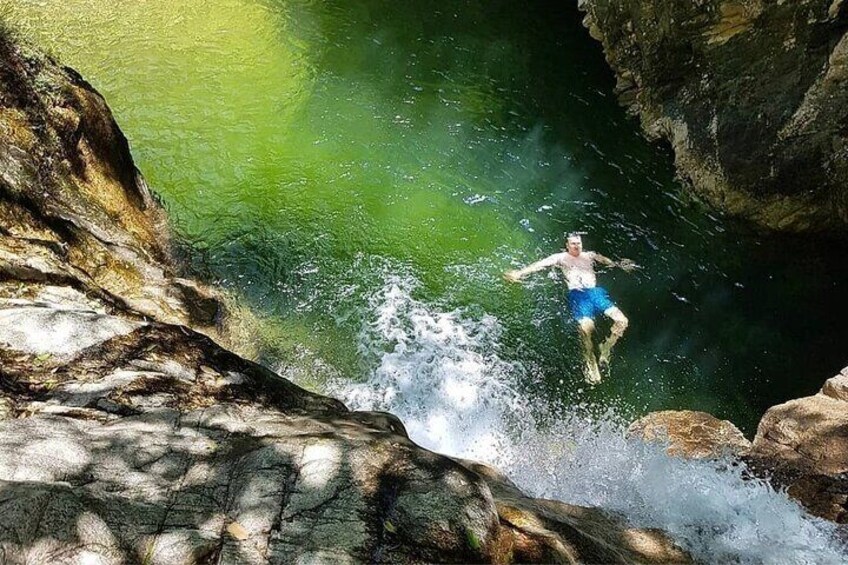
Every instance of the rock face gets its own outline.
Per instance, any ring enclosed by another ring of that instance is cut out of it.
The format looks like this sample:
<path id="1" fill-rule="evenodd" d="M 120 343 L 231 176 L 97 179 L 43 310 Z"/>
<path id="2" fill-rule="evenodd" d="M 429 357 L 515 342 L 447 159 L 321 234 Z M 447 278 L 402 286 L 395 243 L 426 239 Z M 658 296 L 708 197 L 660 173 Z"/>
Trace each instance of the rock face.
<path id="1" fill-rule="evenodd" d="M 578 0 L 591 35 L 602 43 L 607 59 L 617 76 L 620 101 L 639 117 L 649 137 L 667 139 L 673 147 L 680 176 L 689 181 L 697 193 L 717 207 L 773 228 L 792 231 L 824 231 L 844 233 L 848 222 L 848 7 L 844 0 L 799 0 L 791 2 L 765 2 L 761 0 L 703 0 L 695 2 L 671 2 L 664 0 Z"/>
<path id="2" fill-rule="evenodd" d="M 598 510 L 528 498 L 493 469 L 427 452 L 409 440 L 399 420 L 387 414 L 351 412 L 336 400 L 315 395 L 219 346 L 211 337 L 219 336 L 220 304 L 212 292 L 177 275 L 170 259 L 163 216 L 133 164 L 127 144 L 101 97 L 75 73 L 0 35 L 0 558 L 5 563 L 165 563 L 536 562 L 683 563 L 689 559 L 660 532 L 629 528 Z"/>
<path id="3" fill-rule="evenodd" d="M 660 441 L 668 443 L 667 451 L 669 455 L 696 459 L 707 458 L 716 458 L 725 455 L 737 456 L 746 453 L 752 445 L 737 427 L 727 420 L 720 420 L 707 413 L 692 411 L 661 411 L 651 413 L 631 424 L 627 434 L 640 437 L 647 441 Z"/>
<path id="4" fill-rule="evenodd" d="M 4 41 L 0 42 L 0 119 L 2 139 L 0 146 L 0 297 L 17 301 L 18 314 L 6 312 L 7 326 L 17 318 L 47 315 L 38 309 L 59 301 L 68 305 L 61 314 L 50 314 L 66 333 L 55 337 L 69 353 L 92 343 L 72 343 L 77 324 L 94 325 L 107 333 L 126 333 L 130 326 L 84 319 L 100 308 L 99 317 L 111 310 L 124 312 L 134 320 L 152 319 L 214 331 L 219 309 L 216 299 L 195 283 L 177 277 L 170 259 L 166 218 L 135 167 L 126 141 L 101 97 L 75 71 L 60 68 L 44 58 Z"/>
<path id="5" fill-rule="evenodd" d="M 841 374 L 827 381 L 819 394 L 795 400 L 769 408 L 761 421 L 749 456 L 754 465 L 770 469 L 779 483 L 787 487 L 790 495 L 797 499 L 814 514 L 842 523 L 848 523 L 848 393 L 848 367 Z"/>

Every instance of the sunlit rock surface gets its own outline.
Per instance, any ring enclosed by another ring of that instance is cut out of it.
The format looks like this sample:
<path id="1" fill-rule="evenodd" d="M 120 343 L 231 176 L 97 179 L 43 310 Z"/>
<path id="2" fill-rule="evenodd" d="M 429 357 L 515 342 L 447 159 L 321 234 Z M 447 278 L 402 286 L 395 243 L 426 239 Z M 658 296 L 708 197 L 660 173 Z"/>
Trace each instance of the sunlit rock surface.
<path id="1" fill-rule="evenodd" d="M 828 380 L 818 394 L 790 401 L 770 408 L 761 420 L 750 456 L 753 462 L 773 471 L 778 482 L 788 487 L 789 494 L 800 501 L 814 514 L 839 522 L 848 523 L 848 396 L 845 391 L 848 380 L 848 367 L 838 375 Z"/>
<path id="2" fill-rule="evenodd" d="M 848 368 L 844 368 L 840 374 L 827 380 L 821 390 L 822 394 L 834 399 L 848 402 Z"/>
<path id="3" fill-rule="evenodd" d="M 844 0 L 798 0 L 790 2 L 763 2 L 759 0 L 709 0 L 693 2 L 658 0 L 581 0 L 577 3 L 586 14 L 584 22 L 593 37 L 602 43 L 608 61 L 616 74 L 619 99 L 639 116 L 647 135 L 671 142 L 679 175 L 691 182 L 696 192 L 715 206 L 773 228 L 792 231 L 825 231 L 845 234 L 848 221 L 848 7 Z"/>
<path id="4" fill-rule="evenodd" d="M 681 563 L 689 560 L 662 532 L 630 528 L 599 510 L 528 498 L 494 470 L 434 454 L 411 443 L 398 419 L 386 414 L 350 412 L 340 402 L 311 393 L 215 344 L 222 312 L 218 297 L 198 284 L 179 278 L 170 258 L 164 217 L 134 166 L 126 142 L 101 97 L 78 74 L 12 42 L 0 30 L 0 561 L 11 563 L 179 563 L 528 562 Z"/>
<path id="5" fill-rule="evenodd" d="M 738 456 L 750 450 L 751 444 L 734 424 L 726 420 L 721 420 L 707 413 L 692 411 L 662 411 L 651 413 L 631 424 L 627 434 L 639 437 L 647 441 L 668 443 L 667 451 L 670 455 L 691 458 L 715 458 L 727 455 Z"/>

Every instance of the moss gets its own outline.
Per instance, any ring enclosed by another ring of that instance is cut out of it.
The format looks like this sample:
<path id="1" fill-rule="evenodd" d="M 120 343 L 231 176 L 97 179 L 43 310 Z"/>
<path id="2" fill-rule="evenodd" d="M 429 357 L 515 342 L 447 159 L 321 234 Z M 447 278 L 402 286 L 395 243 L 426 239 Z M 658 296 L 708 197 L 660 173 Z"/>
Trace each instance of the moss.
<path id="1" fill-rule="evenodd" d="M 472 529 L 468 527 L 465 528 L 466 537 L 466 541 L 469 547 L 472 551 L 476 552 L 480 551 L 482 547 L 482 543 L 480 539 Z"/>

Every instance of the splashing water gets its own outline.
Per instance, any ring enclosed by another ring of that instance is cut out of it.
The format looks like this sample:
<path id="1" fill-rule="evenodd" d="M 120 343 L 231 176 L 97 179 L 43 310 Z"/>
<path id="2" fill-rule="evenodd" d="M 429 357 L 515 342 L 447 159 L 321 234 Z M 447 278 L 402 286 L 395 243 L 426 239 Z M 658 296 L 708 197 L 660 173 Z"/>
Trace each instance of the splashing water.
<path id="1" fill-rule="evenodd" d="M 530 494 L 621 513 L 634 526 L 663 528 L 697 559 L 706 562 L 765 563 L 844 563 L 848 554 L 836 539 L 836 526 L 806 514 L 800 506 L 762 481 L 744 478 L 744 466 L 731 460 L 695 461 L 669 457 L 661 447 L 625 437 L 626 424 L 610 409 L 597 416 L 588 405 L 558 409 L 522 393 L 516 383 L 527 381 L 520 364 L 507 362 L 498 355 L 500 332 L 498 320 L 486 314 L 475 319 L 461 309 L 443 313 L 412 296 L 417 283 L 409 276 L 390 275 L 368 301 L 374 316 L 361 333 L 360 350 L 375 368 L 366 382 L 330 381 L 327 392 L 343 399 L 353 409 L 390 411 L 403 419 L 411 438 L 424 447 L 453 456 L 480 460 L 498 467 Z"/>
<path id="2" fill-rule="evenodd" d="M 416 282 L 408 277 L 389 275 L 384 287 L 370 297 L 369 305 L 377 314 L 375 320 L 366 326 L 360 340 L 360 354 L 378 366 L 366 383 L 336 381 L 330 385 L 333 393 L 342 397 L 352 409 L 392 411 L 403 419 L 411 436 L 424 447 L 437 451 L 486 460 L 508 448 L 510 430 L 516 429 L 522 420 L 529 416 L 529 405 L 513 387 L 510 375 L 521 369 L 518 365 L 506 362 L 496 354 L 500 328 L 495 317 L 485 316 L 478 320 L 466 319 L 461 310 L 433 313 L 422 303 L 410 298 Z"/>
<path id="3" fill-rule="evenodd" d="M 729 563 L 845 563 L 846 553 L 836 540 L 836 526 L 810 516 L 784 493 L 774 491 L 765 481 L 745 479 L 745 466 L 730 459 L 711 461 L 684 460 L 666 455 L 663 447 L 625 438 L 625 426 L 612 415 L 604 419 L 573 413 L 559 419 L 547 432 L 528 424 L 515 446 L 521 446 L 522 457 L 516 457 L 508 469 L 510 475 L 533 494 L 581 505 L 594 506 L 621 513 L 635 526 L 658 527 L 668 532 L 700 561 Z"/>
<path id="4" fill-rule="evenodd" d="M 364 252 L 413 266 L 430 295 L 454 306 L 473 305 L 494 314 L 508 334 L 505 349 L 520 341 L 522 363 L 546 375 L 567 373 L 580 362 L 572 332 L 562 332 L 553 314 L 561 294 L 543 281 L 522 291 L 490 284 L 504 269 L 528 263 L 560 248 L 564 231 L 589 231 L 587 244 L 611 256 L 631 257 L 645 267 L 634 276 L 611 272 L 603 280 L 633 322 L 620 348 L 619 376 L 598 389 L 595 396 L 624 398 L 628 405 L 657 410 L 679 407 L 710 411 L 752 432 L 765 407 L 816 391 L 821 379 L 844 367 L 844 351 L 833 344 L 848 341 L 848 328 L 839 315 L 848 310 L 848 266 L 845 246 L 757 233 L 728 219 L 708 214 L 678 189 L 669 152 L 646 143 L 636 120 L 628 119 L 616 99 L 613 79 L 600 46 L 583 28 L 576 2 L 461 1 L 440 3 L 436 10 L 427 2 L 252 0 L 114 2 L 110 0 L 0 1 L 0 18 L 77 70 L 106 97 L 151 187 L 163 198 L 178 235 L 192 246 L 191 261 L 206 275 L 246 297 L 255 311 L 277 318 L 279 342 L 299 342 L 345 373 L 355 373 L 358 318 L 339 325 L 327 298 L 347 291 L 325 285 Z M 803 266 L 785 260 L 787 249 L 799 250 Z M 539 307 L 535 316 L 524 315 L 534 301 Z"/>

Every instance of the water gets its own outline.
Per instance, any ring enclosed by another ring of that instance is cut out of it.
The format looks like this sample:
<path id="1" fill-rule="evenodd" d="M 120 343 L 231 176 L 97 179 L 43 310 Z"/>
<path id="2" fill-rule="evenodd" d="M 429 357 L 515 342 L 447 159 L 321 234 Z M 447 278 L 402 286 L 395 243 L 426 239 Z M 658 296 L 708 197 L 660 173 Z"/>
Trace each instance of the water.
<path id="1" fill-rule="evenodd" d="M 105 95 L 130 141 L 139 166 L 166 204 L 198 270 L 241 294 L 261 316 L 264 361 L 296 369 L 310 387 L 335 391 L 357 406 L 388 407 L 403 416 L 417 441 L 440 450 L 496 462 L 534 493 L 623 510 L 633 521 L 662 524 L 697 548 L 725 521 L 728 554 L 774 556 L 770 546 L 790 551 L 768 532 L 804 526 L 798 561 L 824 550 L 825 529 L 805 519 L 783 496 L 708 465 L 677 462 L 621 439 L 621 422 L 651 410 L 672 408 L 705 410 L 739 424 L 750 436 L 767 406 L 813 392 L 846 362 L 834 345 L 848 339 L 840 314 L 848 310 L 844 248 L 823 242 L 766 236 L 710 212 L 680 191 L 668 152 L 645 141 L 613 99 L 611 76 L 570 3 L 445 2 L 436 8 L 372 0 L 357 2 L 187 0 L 178 4 L 157 0 L 119 6 L 105 0 L 0 2 L 0 13 L 77 69 Z M 540 273 L 523 286 L 504 284 L 500 272 L 557 251 L 565 230 L 587 230 L 586 247 L 644 265 L 638 273 L 604 272 L 600 277 L 632 322 L 615 355 L 610 379 L 591 391 L 582 384 L 576 335 L 562 320 L 562 283 Z M 692 497 L 655 495 L 659 472 L 702 486 Z M 539 468 L 527 469 L 512 459 L 518 438 L 538 451 Z"/>
<path id="2" fill-rule="evenodd" d="M 418 281 L 386 270 L 383 287 L 371 297 L 372 315 L 363 328 L 359 343 L 376 366 L 368 380 L 360 384 L 341 379 L 332 382 L 328 390 L 354 408 L 387 410 L 401 417 L 414 440 L 433 450 L 489 463 L 508 473 L 527 493 L 583 505 L 598 506 L 620 513 L 636 526 L 663 528 L 702 563 L 844 563 L 846 552 L 836 540 L 835 525 L 810 517 L 795 503 L 764 482 L 745 478 L 745 467 L 731 460 L 689 461 L 666 456 L 662 447 L 626 439 L 625 422 L 613 407 L 582 405 L 559 410 L 550 405 L 531 402 L 520 392 L 524 369 L 520 364 L 507 362 L 499 356 L 500 327 L 492 317 L 475 318 L 463 310 L 441 311 L 412 297 Z"/>

